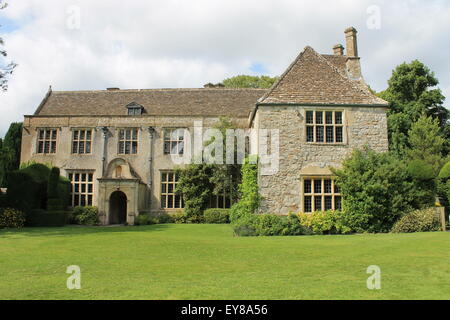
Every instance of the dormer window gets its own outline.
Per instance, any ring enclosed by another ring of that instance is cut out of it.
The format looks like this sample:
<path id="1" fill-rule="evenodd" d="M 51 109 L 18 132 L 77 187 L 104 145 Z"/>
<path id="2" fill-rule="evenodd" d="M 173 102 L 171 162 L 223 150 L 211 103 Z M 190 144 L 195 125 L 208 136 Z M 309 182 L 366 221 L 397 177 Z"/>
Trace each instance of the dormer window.
<path id="1" fill-rule="evenodd" d="M 144 107 L 139 104 L 134 102 L 133 102 L 128 105 L 127 106 L 127 114 L 130 115 L 134 116 L 138 115 L 142 115 Z"/>

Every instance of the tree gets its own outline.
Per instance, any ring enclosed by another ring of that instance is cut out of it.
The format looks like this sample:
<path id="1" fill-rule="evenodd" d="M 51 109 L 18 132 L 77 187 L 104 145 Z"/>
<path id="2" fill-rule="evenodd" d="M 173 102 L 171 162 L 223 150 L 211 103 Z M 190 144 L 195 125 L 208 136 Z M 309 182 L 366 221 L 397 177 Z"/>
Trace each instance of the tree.
<path id="1" fill-rule="evenodd" d="M 379 153 L 366 148 L 362 150 L 354 150 L 350 157 L 344 160 L 341 169 L 333 169 L 333 173 L 337 176 L 336 180 L 343 198 L 344 223 L 353 230 L 359 232 L 388 232 L 401 215 L 410 211 L 432 205 L 434 201 L 434 192 L 430 191 L 429 186 L 418 182 L 411 174 L 406 160 L 402 160 L 388 153 Z"/>
<path id="2" fill-rule="evenodd" d="M 386 100 L 390 103 L 390 109 L 388 115 L 388 120 L 390 148 L 392 150 L 400 156 L 404 156 L 410 147 L 408 137 L 408 133 L 412 124 L 416 121 L 424 114 L 438 120 L 441 132 L 448 133 L 447 139 L 450 138 L 449 119 L 449 112 L 443 105 L 445 98 L 439 88 L 435 88 L 439 82 L 432 71 L 420 61 L 415 60 L 410 63 L 404 63 L 398 66 L 393 72 L 391 77 L 388 82 L 388 88 L 379 94 L 380 97 Z"/>
<path id="3" fill-rule="evenodd" d="M 6 178 L 8 173 L 15 170 L 19 169 L 20 163 L 21 142 L 22 136 L 22 123 L 12 123 L 9 128 L 2 143 L 0 150 L 0 185 L 6 185 L 7 183 Z"/>
<path id="4" fill-rule="evenodd" d="M 12 62 L 8 63 L 4 61 L 0 61 L 0 86 L 3 91 L 7 90 L 7 85 L 8 77 L 13 71 L 16 66 L 16 64 Z M 6 3 L 2 0 L 0 0 L 0 10 L 5 8 L 7 7 L 7 3 Z M 7 55 L 7 52 L 4 50 L 0 50 L 0 56 L 3 56 L 4 59 Z M 0 45 L 3 46 L 4 42 L 2 38 L 0 36 Z"/>
<path id="5" fill-rule="evenodd" d="M 239 75 L 234 77 L 228 78 L 223 81 L 224 86 L 228 88 L 270 88 L 278 79 L 278 77 L 261 76 Z"/>
<path id="6" fill-rule="evenodd" d="M 411 160 L 421 160 L 429 165 L 433 170 L 435 178 L 437 176 L 444 162 L 442 155 L 445 140 L 442 136 L 440 131 L 438 119 L 434 119 L 431 117 L 421 116 L 416 122 L 412 124 L 411 128 L 408 132 L 408 141 L 411 148 L 406 152 Z"/>

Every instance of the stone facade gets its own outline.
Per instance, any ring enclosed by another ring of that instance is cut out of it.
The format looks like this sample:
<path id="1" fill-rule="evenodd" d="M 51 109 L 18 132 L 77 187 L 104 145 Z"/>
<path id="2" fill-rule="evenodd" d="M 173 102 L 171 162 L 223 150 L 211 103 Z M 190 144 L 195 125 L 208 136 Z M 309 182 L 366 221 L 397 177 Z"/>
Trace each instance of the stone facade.
<path id="1" fill-rule="evenodd" d="M 258 180 L 261 194 L 263 198 L 261 212 L 284 214 L 301 211 L 301 182 L 302 176 L 332 176 L 329 167 L 339 167 L 342 161 L 353 149 L 368 146 L 374 150 L 382 152 L 387 151 L 388 147 L 386 108 L 377 107 L 326 107 L 288 106 L 279 106 L 275 107 L 259 107 L 255 121 L 255 127 L 262 129 L 279 129 L 279 171 L 272 175 L 259 175 Z M 306 110 L 342 111 L 344 115 L 344 142 L 340 144 L 310 143 L 306 142 L 306 132 L 305 117 Z"/>

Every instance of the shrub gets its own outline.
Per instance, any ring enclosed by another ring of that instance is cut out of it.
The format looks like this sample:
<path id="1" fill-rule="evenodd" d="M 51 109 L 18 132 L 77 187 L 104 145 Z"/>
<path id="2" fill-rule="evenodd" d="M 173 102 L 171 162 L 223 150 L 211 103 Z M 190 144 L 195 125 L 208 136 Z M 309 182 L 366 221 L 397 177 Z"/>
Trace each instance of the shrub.
<path id="1" fill-rule="evenodd" d="M 214 208 L 212 209 L 208 209 L 204 211 L 204 222 L 210 224 L 225 224 L 230 222 L 229 219 L 229 209 L 218 209 Z"/>
<path id="2" fill-rule="evenodd" d="M 423 183 L 413 178 L 408 171 L 405 161 L 399 159 L 388 153 L 378 153 L 366 148 L 362 150 L 354 150 L 350 157 L 346 158 L 343 163 L 342 169 L 333 171 L 337 177 L 336 181 L 343 197 L 344 221 L 346 226 L 357 232 L 388 232 L 404 212 L 427 207 L 434 203 L 434 195 L 427 180 Z"/>
<path id="3" fill-rule="evenodd" d="M 344 213 L 340 211 L 319 211 L 310 213 L 307 214 L 303 213 L 299 213 L 298 215 L 301 225 L 311 230 L 315 234 L 346 234 L 351 232 L 351 228 L 346 225 L 344 217 Z"/>
<path id="4" fill-rule="evenodd" d="M 134 223 L 139 226 L 140 225 L 148 225 L 157 224 L 158 222 L 158 220 L 154 217 L 149 216 L 148 214 L 142 213 L 137 216 Z"/>
<path id="5" fill-rule="evenodd" d="M 255 228 L 256 221 L 258 217 L 259 216 L 250 214 L 240 217 L 238 220 L 234 221 L 232 225 L 234 233 L 237 236 L 245 237 L 246 236 L 257 236 L 256 227 Z"/>
<path id="6" fill-rule="evenodd" d="M 7 208 L 0 211 L 0 228 L 21 228 L 24 226 L 25 220 L 25 215 L 22 211 L 11 208 Z"/>
<path id="7" fill-rule="evenodd" d="M 174 220 L 172 216 L 166 213 L 161 213 L 157 218 L 160 224 L 170 223 L 174 223 Z"/>
<path id="8" fill-rule="evenodd" d="M 48 180 L 47 193 L 48 199 L 53 199 L 58 197 L 57 188 L 59 180 L 60 173 L 60 169 L 57 167 L 53 167 L 50 172 Z"/>
<path id="9" fill-rule="evenodd" d="M 54 198 L 50 199 L 50 197 L 47 201 L 47 210 L 50 211 L 56 211 L 61 210 L 63 209 L 62 200 L 57 198 Z"/>
<path id="10" fill-rule="evenodd" d="M 298 216 L 294 214 L 292 214 L 286 217 L 272 214 L 251 214 L 243 216 L 232 224 L 233 230 L 236 236 L 294 236 L 312 234 L 311 230 L 301 224 L 301 222 Z"/>
<path id="11" fill-rule="evenodd" d="M 404 233 L 419 232 L 440 231 L 440 220 L 434 208 L 427 208 L 429 209 L 416 210 L 408 213 L 403 216 L 396 222 L 391 231 L 393 233 Z"/>
<path id="12" fill-rule="evenodd" d="M 188 221 L 187 216 L 184 211 L 177 211 L 171 215 L 174 223 L 179 224 L 187 223 Z"/>
<path id="13" fill-rule="evenodd" d="M 239 186 L 239 191 L 241 195 L 241 199 L 233 205 L 230 211 L 230 221 L 232 222 L 236 221 L 245 215 L 254 214 L 259 207 L 261 198 L 259 192 L 257 181 L 257 177 L 258 167 L 256 163 L 251 163 L 257 161 L 250 161 L 256 159 L 251 159 L 247 158 L 242 166 L 242 182 Z"/>
<path id="14" fill-rule="evenodd" d="M 26 225 L 32 227 L 60 227 L 65 225 L 68 219 L 70 212 L 64 211 L 48 211 L 41 209 L 34 209 L 29 212 L 26 217 Z"/>
<path id="15" fill-rule="evenodd" d="M 75 207 L 73 213 L 75 222 L 78 224 L 83 225 L 94 225 L 98 223 L 99 222 L 98 217 L 98 211 L 97 207 L 88 206 L 84 207 L 80 206 L 76 206 L 78 207 Z"/>

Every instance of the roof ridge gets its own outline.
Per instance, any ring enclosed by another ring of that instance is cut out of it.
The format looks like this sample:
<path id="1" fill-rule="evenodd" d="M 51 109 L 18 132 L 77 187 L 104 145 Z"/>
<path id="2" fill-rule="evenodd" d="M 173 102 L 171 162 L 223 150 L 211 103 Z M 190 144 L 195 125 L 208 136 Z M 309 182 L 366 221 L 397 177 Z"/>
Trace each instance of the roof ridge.
<path id="1" fill-rule="evenodd" d="M 358 80 L 353 80 L 348 77 L 344 76 L 341 72 L 339 72 L 338 68 L 331 64 L 323 55 L 318 53 L 314 50 L 312 51 L 330 67 L 340 76 L 346 81 L 349 82 L 354 89 L 357 90 L 363 94 L 370 97 L 375 97 L 378 101 L 378 99 L 383 100 L 378 97 L 370 92 L 366 83 L 362 75 L 360 79 Z M 359 86 L 364 85 L 365 89 L 367 89 L 367 91 Z M 349 57 L 347 57 L 348 61 Z"/>
<path id="2" fill-rule="evenodd" d="M 57 90 L 51 91 L 54 93 L 111 93 L 130 92 L 134 92 L 157 91 L 259 91 L 263 91 L 269 90 L 266 88 L 153 88 L 149 89 L 131 89 L 109 90 L 111 91 L 105 90 Z"/>
<path id="3" fill-rule="evenodd" d="M 312 47 L 308 46 L 306 46 L 297 56 L 294 60 L 283 73 L 279 78 L 272 86 L 267 93 L 260 98 L 257 102 L 263 102 L 275 89 L 290 71 L 294 67 L 297 62 L 306 51 L 307 50 L 309 49 L 313 51 L 315 50 Z"/>

